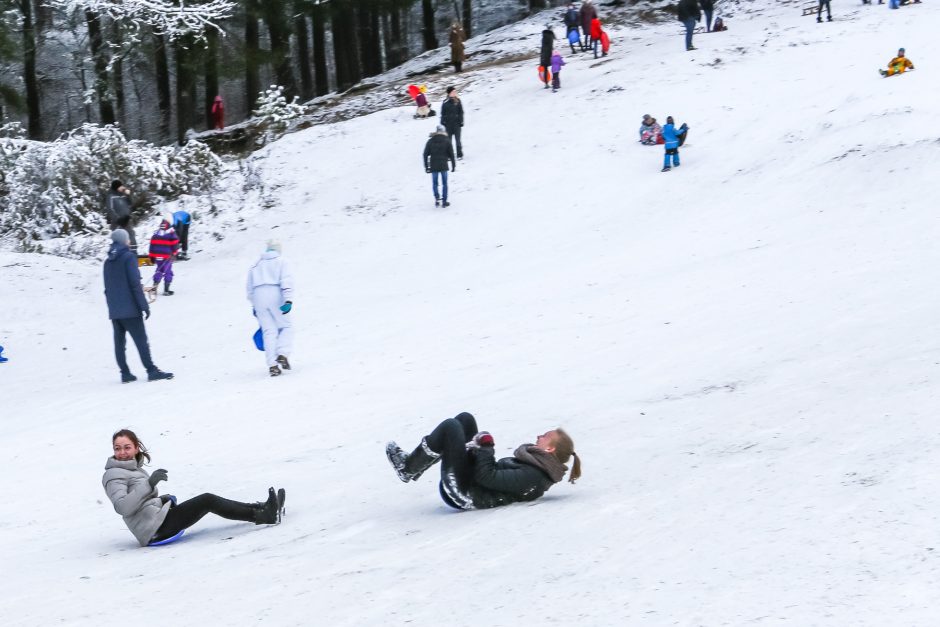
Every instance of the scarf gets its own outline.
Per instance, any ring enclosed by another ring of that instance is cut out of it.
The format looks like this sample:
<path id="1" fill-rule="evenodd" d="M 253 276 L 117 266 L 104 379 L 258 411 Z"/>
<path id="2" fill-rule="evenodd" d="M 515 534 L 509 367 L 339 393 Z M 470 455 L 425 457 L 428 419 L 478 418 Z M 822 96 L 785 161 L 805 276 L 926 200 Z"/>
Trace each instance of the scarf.
<path id="1" fill-rule="evenodd" d="M 513 453 L 514 458 L 521 462 L 538 468 L 546 473 L 554 483 L 560 482 L 568 468 L 557 459 L 554 454 L 547 452 L 530 443 L 520 445 Z"/>

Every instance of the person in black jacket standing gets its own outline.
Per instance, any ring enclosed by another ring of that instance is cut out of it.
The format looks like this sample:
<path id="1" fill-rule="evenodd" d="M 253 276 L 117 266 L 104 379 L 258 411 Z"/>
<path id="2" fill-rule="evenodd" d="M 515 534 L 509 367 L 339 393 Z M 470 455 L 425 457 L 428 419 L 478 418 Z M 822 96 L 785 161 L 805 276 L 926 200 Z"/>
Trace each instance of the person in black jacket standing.
<path id="1" fill-rule="evenodd" d="M 406 454 L 394 441 L 386 445 L 386 454 L 400 480 L 404 482 L 414 481 L 438 461 L 442 462 L 439 493 L 446 504 L 457 509 L 485 509 L 522 501 L 531 501 L 540 497 L 553 485 L 561 481 L 568 469 L 565 464 L 573 455 L 574 463 L 568 480 L 573 483 L 581 476 L 580 461 L 570 437 L 560 428 L 551 430 L 537 437 L 535 444 L 523 444 L 516 449 L 512 457 L 495 460 L 493 435 L 478 431 L 475 419 L 470 413 L 464 412 L 439 424 L 410 454 Z"/>
<path id="2" fill-rule="evenodd" d="M 697 0 L 680 0 L 677 9 L 677 14 L 679 21 L 683 23 L 686 29 L 685 41 L 687 52 L 696 49 L 692 44 L 692 40 L 695 24 L 701 20 L 701 12 Z"/>
<path id="3" fill-rule="evenodd" d="M 457 92 L 453 86 L 449 86 L 446 90 L 447 98 L 442 104 L 441 113 L 441 123 L 445 128 L 450 140 L 456 140 L 456 159 L 463 159 L 463 154 L 461 138 L 461 131 L 464 124 L 464 117 L 463 108 Z"/>
<path id="4" fill-rule="evenodd" d="M 702 11 L 704 12 L 706 21 L 706 32 L 711 32 L 713 12 L 714 10 L 714 0 L 699 0 L 699 4 Z"/>
<path id="5" fill-rule="evenodd" d="M 542 34 L 540 54 L 540 66 L 544 69 L 543 79 L 545 83 L 544 88 L 548 89 L 551 81 L 549 75 L 550 73 L 551 59 L 554 47 L 554 42 L 556 38 L 550 24 L 546 24 L 545 30 L 543 30 Z"/>
<path id="6" fill-rule="evenodd" d="M 130 190 L 124 186 L 120 180 L 113 180 L 105 199 L 105 211 L 111 230 L 122 229 L 128 232 L 131 251 L 137 253 L 137 246 L 136 235 L 131 225 L 131 218 L 132 206 L 129 198 Z"/>
<path id="7" fill-rule="evenodd" d="M 448 162 L 451 162 L 451 172 L 455 171 L 456 165 L 452 144 L 444 126 L 439 125 L 436 132 L 432 133 L 426 144 L 423 154 L 423 163 L 426 172 L 432 174 L 432 187 L 435 198 L 435 206 L 441 206 L 441 196 L 438 185 L 438 179 L 442 179 L 443 195 L 443 207 L 449 207 L 448 196 Z"/>
<path id="8" fill-rule="evenodd" d="M 112 244 L 103 267 L 105 294 L 113 329 L 115 356 L 120 369 L 122 384 L 138 380 L 130 371 L 126 359 L 126 334 L 129 332 L 138 350 L 140 358 L 148 373 L 148 380 L 152 381 L 173 378 L 173 374 L 161 371 L 152 361 L 149 345 L 143 320 L 150 317 L 150 308 L 143 293 L 136 255 L 129 250 L 129 235 L 124 229 L 117 229 L 111 234 Z"/>
<path id="9" fill-rule="evenodd" d="M 573 55 L 576 51 L 571 35 L 572 32 L 576 33 L 582 52 L 584 47 L 580 40 L 580 35 L 579 28 L 581 20 L 578 10 L 574 8 L 574 3 L 569 3 L 567 10 L 564 16 L 564 22 L 566 26 L 566 37 L 570 45 Z"/>

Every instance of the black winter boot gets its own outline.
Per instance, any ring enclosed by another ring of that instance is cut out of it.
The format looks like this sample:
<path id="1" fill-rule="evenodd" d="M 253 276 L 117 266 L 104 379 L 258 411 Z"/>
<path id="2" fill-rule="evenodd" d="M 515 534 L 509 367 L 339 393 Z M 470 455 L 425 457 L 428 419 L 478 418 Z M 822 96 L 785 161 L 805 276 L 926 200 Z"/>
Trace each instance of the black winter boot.
<path id="1" fill-rule="evenodd" d="M 256 525 L 267 524 L 275 524 L 279 522 L 280 504 L 276 493 L 272 486 L 269 490 L 269 495 L 266 503 L 259 503 L 255 505 L 254 516 L 254 522 Z"/>
<path id="2" fill-rule="evenodd" d="M 388 443 L 386 447 L 386 455 L 401 481 L 406 482 L 417 480 L 425 471 L 439 461 L 441 455 L 430 449 L 424 437 L 419 445 L 411 454 L 407 454 L 393 441 Z"/>
<path id="3" fill-rule="evenodd" d="M 164 295 L 173 295 L 174 293 L 170 288 L 170 282 L 166 282 L 164 285 Z"/>

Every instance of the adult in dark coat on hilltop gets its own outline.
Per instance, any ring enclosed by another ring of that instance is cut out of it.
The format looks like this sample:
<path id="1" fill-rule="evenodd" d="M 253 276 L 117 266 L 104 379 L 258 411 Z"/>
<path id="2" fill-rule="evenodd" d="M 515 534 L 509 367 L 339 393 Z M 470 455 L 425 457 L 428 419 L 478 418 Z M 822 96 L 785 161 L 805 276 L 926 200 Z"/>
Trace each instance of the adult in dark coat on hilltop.
<path id="1" fill-rule="evenodd" d="M 595 5 L 589 0 L 585 0 L 582 4 L 580 11 L 581 27 L 584 38 L 583 48 L 588 50 L 591 46 L 591 42 L 590 31 L 592 20 L 598 17 Z"/>
<path id="2" fill-rule="evenodd" d="M 131 225 L 131 218 L 132 206 L 129 198 L 130 190 L 124 186 L 120 180 L 113 180 L 105 198 L 105 211 L 111 230 L 122 229 L 128 232 L 131 251 L 137 252 L 137 247 L 136 235 Z"/>
<path id="3" fill-rule="evenodd" d="M 435 206 L 449 207 L 448 196 L 448 161 L 451 165 L 451 172 L 455 171 L 456 165 L 452 144 L 444 126 L 439 124 L 435 133 L 432 133 L 426 144 L 423 154 L 423 163 L 426 172 L 432 174 L 432 188 L 435 198 Z M 443 200 L 442 204 L 438 184 L 439 177 L 442 182 Z"/>
<path id="4" fill-rule="evenodd" d="M 576 53 L 571 35 L 572 32 L 576 33 L 581 50 L 584 51 L 584 46 L 580 39 L 580 32 L 579 32 L 581 20 L 579 12 L 575 7 L 573 3 L 569 3 L 564 18 L 564 22 L 566 26 L 566 36 L 567 37 L 572 50 L 572 54 Z"/>
<path id="5" fill-rule="evenodd" d="M 439 493 L 446 504 L 456 509 L 486 509 L 518 502 L 532 501 L 540 497 L 553 485 L 560 482 L 568 470 L 566 463 L 574 456 L 569 482 L 573 483 L 581 476 L 580 459 L 574 451 L 573 441 L 563 429 L 557 428 L 537 436 L 535 443 L 522 444 L 514 450 L 513 456 L 496 460 L 493 435 L 479 431 L 474 416 L 464 411 L 455 417 L 446 419 L 427 435 L 411 453 L 406 453 L 394 442 L 387 443 L 386 454 L 396 473 L 404 483 L 415 481 L 434 464 L 441 460 L 441 475 Z"/>
<path id="6" fill-rule="evenodd" d="M 699 4 L 701 9 L 704 13 L 706 21 L 706 31 L 711 33 L 712 22 L 714 7 L 714 0 L 699 0 Z"/>
<path id="7" fill-rule="evenodd" d="M 449 31 L 449 37 L 451 48 L 452 65 L 454 66 L 455 72 L 461 72 L 463 64 L 465 60 L 465 53 L 464 42 L 466 38 L 465 32 L 461 24 L 458 20 L 454 20 Z"/>
<path id="8" fill-rule="evenodd" d="M 549 78 L 549 73 L 554 46 L 554 43 L 556 38 L 550 24 L 546 24 L 545 28 L 542 32 L 540 55 L 540 65 L 544 70 L 544 75 L 545 89 L 549 88 L 550 79 Z"/>
<path id="9" fill-rule="evenodd" d="M 456 142 L 456 155 L 457 159 L 463 159 L 463 151 L 461 137 L 462 128 L 464 125 L 464 115 L 462 103 L 454 86 L 450 86 L 446 89 L 447 99 L 442 103 L 441 114 L 441 123 L 446 129 L 449 139 Z"/>
<path id="10" fill-rule="evenodd" d="M 128 233 L 122 229 L 117 229 L 111 235 L 112 243 L 103 267 L 105 294 L 113 329 L 115 356 L 120 369 L 122 384 L 138 380 L 129 370 L 126 358 L 126 334 L 130 332 L 150 381 L 173 378 L 173 374 L 161 371 L 152 361 L 149 345 L 143 320 L 150 317 L 150 307 L 143 293 L 136 255 L 128 248 L 129 238 Z"/>
<path id="11" fill-rule="evenodd" d="M 701 12 L 697 0 L 680 0 L 677 9 L 677 16 L 680 22 L 682 22 L 686 29 L 685 42 L 687 51 L 696 50 L 692 44 L 692 40 L 695 24 L 701 20 Z"/>

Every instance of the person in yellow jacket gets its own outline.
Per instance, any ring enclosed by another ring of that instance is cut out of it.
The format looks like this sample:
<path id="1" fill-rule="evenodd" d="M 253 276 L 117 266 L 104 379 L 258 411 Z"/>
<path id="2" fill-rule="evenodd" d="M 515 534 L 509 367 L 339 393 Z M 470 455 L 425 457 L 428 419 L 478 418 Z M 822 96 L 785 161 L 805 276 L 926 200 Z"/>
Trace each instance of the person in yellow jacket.
<path id="1" fill-rule="evenodd" d="M 907 70 L 914 70 L 914 64 L 905 55 L 905 48 L 900 48 L 896 57 L 891 60 L 888 64 L 888 70 L 880 69 L 879 72 L 885 77 L 903 73 Z"/>

